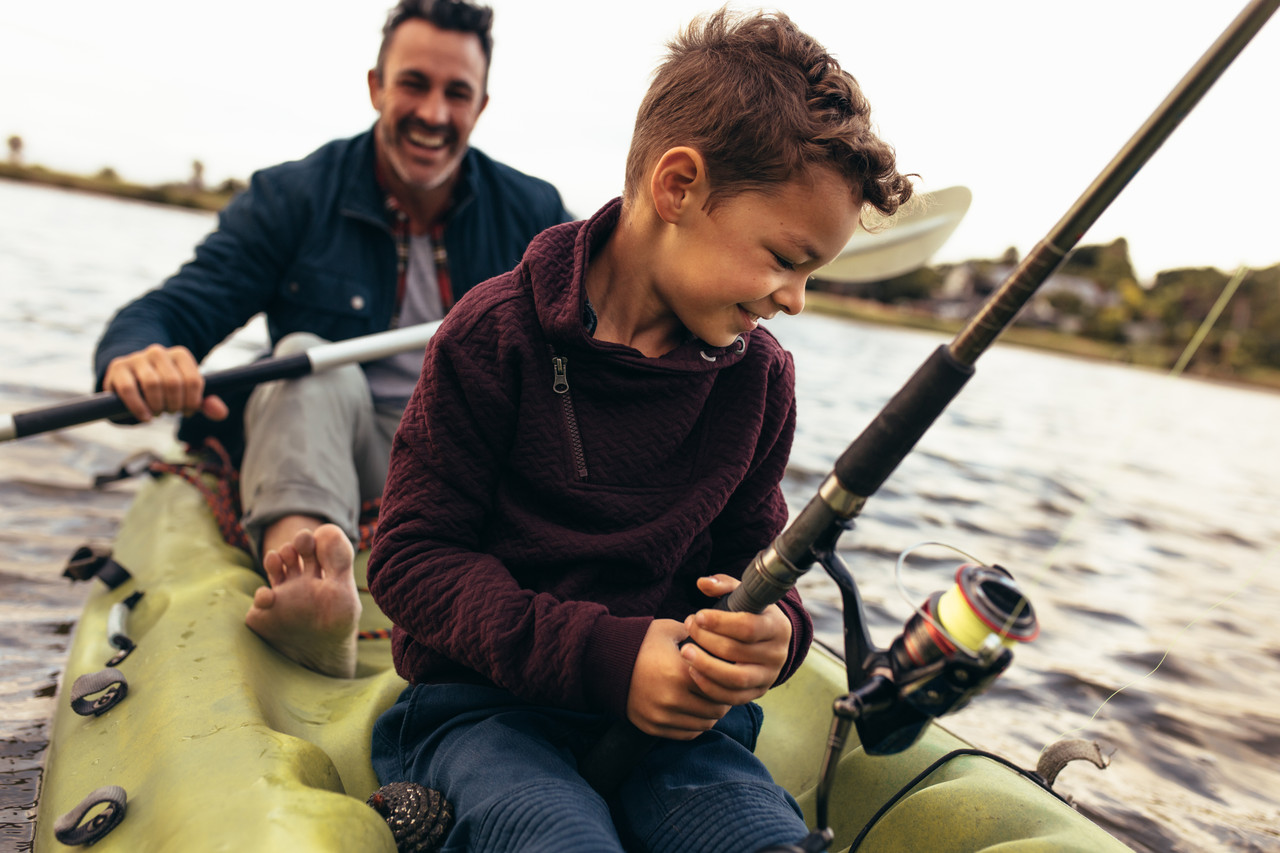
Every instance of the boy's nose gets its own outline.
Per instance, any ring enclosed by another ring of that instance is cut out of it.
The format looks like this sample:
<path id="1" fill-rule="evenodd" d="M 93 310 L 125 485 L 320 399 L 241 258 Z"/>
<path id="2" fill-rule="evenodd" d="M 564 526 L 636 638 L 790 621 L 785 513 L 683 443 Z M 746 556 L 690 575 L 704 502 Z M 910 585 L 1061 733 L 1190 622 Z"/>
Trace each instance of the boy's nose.
<path id="1" fill-rule="evenodd" d="M 805 291 L 808 280 L 808 276 L 798 276 L 773 294 L 773 300 L 783 312 L 789 315 L 795 315 L 802 312 L 805 302 Z"/>

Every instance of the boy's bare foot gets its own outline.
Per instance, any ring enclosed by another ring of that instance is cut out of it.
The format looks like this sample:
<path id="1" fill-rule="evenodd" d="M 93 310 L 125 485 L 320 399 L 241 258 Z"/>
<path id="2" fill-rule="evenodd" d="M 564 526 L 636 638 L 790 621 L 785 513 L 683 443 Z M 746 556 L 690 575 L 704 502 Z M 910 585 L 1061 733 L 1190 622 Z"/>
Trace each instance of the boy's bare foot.
<path id="1" fill-rule="evenodd" d="M 248 627 L 287 657 L 317 672 L 336 677 L 354 677 L 356 660 L 356 638 L 361 605 L 353 574 L 354 549 L 344 532 L 334 524 L 324 524 L 313 531 L 300 529 L 288 543 L 264 555 L 263 563 L 270 585 L 258 588 L 245 621 Z"/>

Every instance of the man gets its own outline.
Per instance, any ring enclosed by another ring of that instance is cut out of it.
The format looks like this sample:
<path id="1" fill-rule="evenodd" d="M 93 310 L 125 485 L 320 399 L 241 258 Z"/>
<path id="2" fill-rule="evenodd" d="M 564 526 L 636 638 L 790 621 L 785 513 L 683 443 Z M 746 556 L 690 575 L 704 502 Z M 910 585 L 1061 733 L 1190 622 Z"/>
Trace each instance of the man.
<path id="1" fill-rule="evenodd" d="M 198 364 L 212 348 L 261 311 L 278 354 L 322 340 L 336 340 L 437 319 L 471 286 L 516 266 L 528 241 L 546 227 L 570 219 L 554 187 L 492 160 L 468 144 L 470 133 L 488 102 L 492 10 L 460 0 L 401 0 L 387 18 L 376 67 L 368 72 L 370 99 L 379 117 L 370 132 L 327 144 L 305 159 L 257 172 L 249 188 L 221 214 L 218 228 L 197 248 L 196 257 L 163 285 L 123 308 L 108 325 L 95 356 L 99 387 L 116 392 L 141 422 L 165 411 L 191 416 L 181 435 L 189 439 L 194 422 L 227 420 L 228 402 L 205 394 Z M 259 387 L 250 397 L 244 415 L 245 450 L 241 476 L 244 527 L 271 583 L 258 590 L 245 622 L 285 655 L 319 672 L 346 678 L 354 674 L 356 623 L 361 609 L 348 558 L 349 542 L 316 541 L 309 531 L 331 521 L 354 540 L 361 502 L 381 494 L 391 439 L 421 367 L 421 350 L 364 366 Z"/>

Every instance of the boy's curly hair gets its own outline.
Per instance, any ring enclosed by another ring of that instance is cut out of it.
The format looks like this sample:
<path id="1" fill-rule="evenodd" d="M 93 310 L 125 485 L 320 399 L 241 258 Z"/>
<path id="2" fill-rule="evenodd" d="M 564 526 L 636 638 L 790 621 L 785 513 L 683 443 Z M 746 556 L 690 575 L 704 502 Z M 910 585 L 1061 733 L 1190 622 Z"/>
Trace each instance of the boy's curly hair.
<path id="1" fill-rule="evenodd" d="M 888 217 L 912 196 L 911 182 L 897 171 L 894 149 L 872 132 L 870 107 L 855 79 L 816 41 L 798 29 L 786 14 L 759 12 L 740 17 L 724 8 L 694 21 L 667 46 L 669 50 L 639 108 L 627 162 L 624 195 L 628 201 L 635 199 L 650 168 L 664 152 L 675 146 L 689 146 L 703 154 L 712 188 L 708 207 L 746 191 L 765 191 L 823 165 L 844 176 L 863 202 Z"/>

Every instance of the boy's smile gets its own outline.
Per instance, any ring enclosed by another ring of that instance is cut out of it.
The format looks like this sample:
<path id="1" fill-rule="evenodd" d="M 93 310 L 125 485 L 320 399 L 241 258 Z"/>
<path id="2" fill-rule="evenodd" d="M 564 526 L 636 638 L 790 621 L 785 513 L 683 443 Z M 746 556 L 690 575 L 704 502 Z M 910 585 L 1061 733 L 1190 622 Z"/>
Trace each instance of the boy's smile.
<path id="1" fill-rule="evenodd" d="M 720 202 L 710 213 L 697 201 L 680 219 L 661 270 L 653 285 L 681 325 L 711 346 L 729 346 L 738 335 L 750 331 L 779 312 L 798 314 L 803 308 L 805 286 L 810 275 L 839 254 L 859 224 L 861 201 L 843 178 L 833 170 L 820 166 L 802 177 L 763 192 L 745 192 Z"/>

